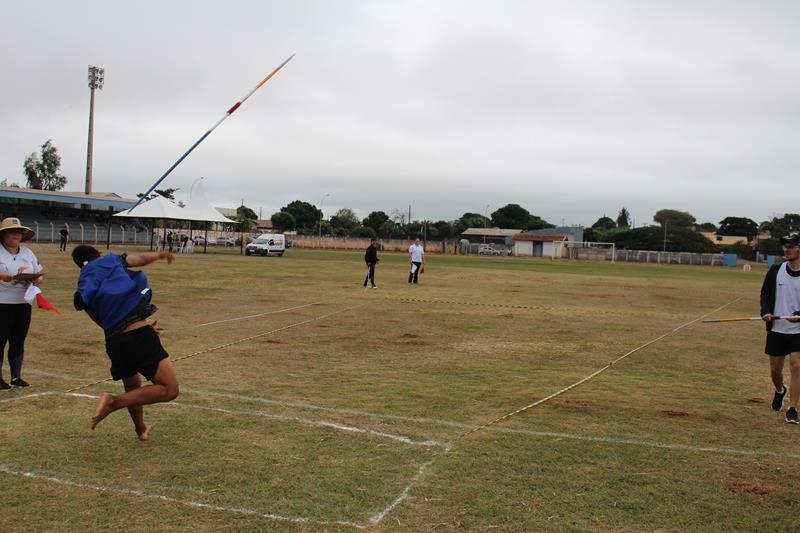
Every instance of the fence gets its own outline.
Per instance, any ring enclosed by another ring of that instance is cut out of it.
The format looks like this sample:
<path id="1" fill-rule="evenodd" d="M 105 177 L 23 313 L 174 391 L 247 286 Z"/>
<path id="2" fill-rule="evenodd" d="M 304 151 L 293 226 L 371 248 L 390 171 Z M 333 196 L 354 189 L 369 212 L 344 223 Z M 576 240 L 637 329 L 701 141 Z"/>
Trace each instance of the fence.
<path id="1" fill-rule="evenodd" d="M 719 253 L 702 253 L 635 250 L 623 250 L 617 249 L 612 253 L 612 249 L 586 248 L 570 248 L 570 258 L 601 261 L 611 261 L 613 253 L 616 261 L 664 264 L 723 266 L 723 255 Z"/>
<path id="2" fill-rule="evenodd" d="M 293 248 L 340 250 L 365 250 L 370 244 L 370 238 L 333 237 L 323 236 L 324 237 L 293 235 L 291 239 Z M 408 252 L 408 248 L 415 241 L 404 239 L 379 239 L 379 246 L 381 251 L 390 252 Z M 425 253 L 446 253 L 453 250 L 454 242 L 428 240 L 425 244 Z"/>

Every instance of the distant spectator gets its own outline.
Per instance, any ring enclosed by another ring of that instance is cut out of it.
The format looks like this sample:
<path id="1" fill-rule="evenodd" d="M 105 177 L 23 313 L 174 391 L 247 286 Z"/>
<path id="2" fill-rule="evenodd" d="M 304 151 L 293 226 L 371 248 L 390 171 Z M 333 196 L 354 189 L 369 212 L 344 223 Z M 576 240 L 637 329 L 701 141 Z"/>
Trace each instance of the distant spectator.
<path id="1" fill-rule="evenodd" d="M 373 289 L 377 288 L 374 277 L 376 265 L 379 261 L 377 254 L 377 248 L 376 239 L 372 238 L 370 244 L 366 250 L 365 255 L 365 262 L 368 269 L 367 277 L 365 278 L 363 286 L 366 288 L 369 281 L 370 282 Z"/>
<path id="2" fill-rule="evenodd" d="M 424 248 L 420 243 L 420 239 L 417 238 L 414 244 L 411 245 L 408 250 L 411 263 L 411 268 L 408 279 L 408 283 L 418 284 L 418 277 L 424 261 Z"/>
<path id="3" fill-rule="evenodd" d="M 173 235 L 171 231 L 169 231 L 166 238 L 167 242 L 168 250 L 171 253 L 173 250 Z"/>
<path id="4" fill-rule="evenodd" d="M 69 236 L 69 232 L 68 225 L 65 223 L 63 228 L 59 231 L 60 237 L 60 246 L 59 251 L 65 251 L 68 241 Z"/>

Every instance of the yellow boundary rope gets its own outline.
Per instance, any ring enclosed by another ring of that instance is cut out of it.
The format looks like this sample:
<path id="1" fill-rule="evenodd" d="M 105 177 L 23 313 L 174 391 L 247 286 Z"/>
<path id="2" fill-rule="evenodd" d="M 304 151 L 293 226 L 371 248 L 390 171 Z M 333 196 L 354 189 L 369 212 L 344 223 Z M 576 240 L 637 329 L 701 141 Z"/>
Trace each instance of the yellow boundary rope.
<path id="1" fill-rule="evenodd" d="M 360 307 L 366 304 L 361 304 L 353 306 L 317 317 L 285 326 L 266 332 L 240 339 L 216 346 L 195 352 L 184 356 L 173 359 L 172 361 L 176 362 L 200 355 L 208 353 L 262 337 L 286 330 L 291 328 L 327 318 L 336 314 Z M 69 393 L 114 380 L 112 378 L 107 378 L 86 384 L 64 391 Z"/>

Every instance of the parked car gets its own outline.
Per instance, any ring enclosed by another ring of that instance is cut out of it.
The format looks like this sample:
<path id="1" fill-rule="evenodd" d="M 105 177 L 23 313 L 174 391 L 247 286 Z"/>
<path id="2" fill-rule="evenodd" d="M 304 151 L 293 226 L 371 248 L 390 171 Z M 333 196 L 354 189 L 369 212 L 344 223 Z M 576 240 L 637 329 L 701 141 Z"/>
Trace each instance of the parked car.
<path id="1" fill-rule="evenodd" d="M 216 240 L 216 245 L 221 246 L 228 246 L 232 247 L 235 246 L 235 241 L 233 238 L 229 237 L 218 237 Z"/>
<path id="2" fill-rule="evenodd" d="M 500 251 L 494 248 L 489 245 L 480 245 L 478 250 L 478 254 L 481 255 L 501 255 Z"/>
<path id="3" fill-rule="evenodd" d="M 246 255 L 263 255 L 261 256 L 273 255 L 282 256 L 285 251 L 285 244 L 286 240 L 283 234 L 262 234 L 250 244 L 248 244 L 245 250 Z"/>
<path id="4" fill-rule="evenodd" d="M 205 241 L 205 237 L 203 236 L 194 236 L 192 240 L 193 241 L 193 245 L 197 246 L 201 246 L 204 245 Z"/>

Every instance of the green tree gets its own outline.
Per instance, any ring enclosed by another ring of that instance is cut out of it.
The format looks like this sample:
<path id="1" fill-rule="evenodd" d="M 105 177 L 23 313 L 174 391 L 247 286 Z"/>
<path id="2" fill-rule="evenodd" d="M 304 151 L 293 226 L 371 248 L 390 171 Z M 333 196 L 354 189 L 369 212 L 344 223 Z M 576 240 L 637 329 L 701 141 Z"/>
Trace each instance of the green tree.
<path id="1" fill-rule="evenodd" d="M 237 207 L 236 211 L 237 215 L 243 219 L 252 220 L 257 220 L 258 218 L 257 214 L 250 208 L 246 206 L 242 205 Z"/>
<path id="2" fill-rule="evenodd" d="M 453 224 L 447 221 L 441 220 L 430 224 L 429 228 L 435 228 L 437 238 L 444 239 L 450 238 L 455 236 Z"/>
<path id="3" fill-rule="evenodd" d="M 377 233 L 372 227 L 368 226 L 360 226 L 352 232 L 353 237 L 366 238 L 377 238 Z"/>
<path id="4" fill-rule="evenodd" d="M 614 242 L 618 248 L 636 250 L 664 250 L 664 229 L 655 225 L 617 232 L 613 230 L 605 234 L 605 238 L 610 242 Z M 700 234 L 687 227 L 674 227 L 668 222 L 667 231 L 666 251 L 674 251 L 704 253 L 709 253 L 717 251 L 716 245 Z"/>
<path id="5" fill-rule="evenodd" d="M 281 208 L 281 211 L 290 213 L 295 219 L 296 226 L 298 230 L 313 230 L 318 227 L 322 215 L 322 211 L 318 209 L 312 204 L 298 200 L 296 200 Z"/>
<path id="6" fill-rule="evenodd" d="M 758 224 L 754 221 L 748 218 L 740 217 L 727 217 L 719 222 L 719 229 L 717 230 L 717 234 L 731 236 L 745 236 L 750 240 L 758 234 Z"/>
<path id="7" fill-rule="evenodd" d="M 330 218 L 330 222 L 335 232 L 340 235 L 343 230 L 343 235 L 348 235 L 360 225 L 360 221 L 353 210 L 349 208 L 341 208 Z"/>
<path id="8" fill-rule="evenodd" d="M 150 194 L 148 200 L 153 198 L 158 195 L 162 196 L 170 200 L 174 200 L 174 193 L 180 189 L 176 188 L 168 188 L 166 189 L 155 189 L 153 193 Z M 137 197 L 141 198 L 145 195 L 142 193 L 137 193 Z"/>
<path id="9" fill-rule="evenodd" d="M 379 231 L 382 225 L 390 219 L 389 215 L 382 211 L 372 211 L 367 217 L 363 219 L 362 224 L 363 226 L 371 228 L 377 232 Z"/>
<path id="10" fill-rule="evenodd" d="M 605 215 L 598 219 L 590 228 L 595 229 L 605 230 L 615 228 L 617 225 L 614 220 L 609 217 Z"/>
<path id="11" fill-rule="evenodd" d="M 391 220 L 387 220 L 384 224 L 382 224 L 378 231 L 378 236 L 385 238 L 398 238 L 405 237 L 405 232 L 401 226 L 395 222 Z"/>
<path id="12" fill-rule="evenodd" d="M 616 222 L 617 227 L 630 227 L 630 214 L 628 210 L 623 206 L 620 210 L 617 217 Z"/>
<path id="13" fill-rule="evenodd" d="M 284 211 L 280 211 L 273 214 L 271 218 L 273 229 L 283 232 L 293 230 L 296 228 L 296 221 L 294 217 L 291 213 Z"/>
<path id="14" fill-rule="evenodd" d="M 717 227 L 715 224 L 708 222 L 704 223 L 703 223 L 696 226 L 696 230 L 698 231 L 707 232 L 717 232 Z"/>
<path id="15" fill-rule="evenodd" d="M 523 226 L 523 229 L 527 230 L 531 230 L 551 228 L 556 226 L 535 215 L 531 215 L 528 220 Z"/>
<path id="16" fill-rule="evenodd" d="M 517 204 L 509 204 L 498 209 L 491 214 L 491 223 L 493 227 L 513 229 L 524 228 L 531 218 L 531 213 Z"/>
<path id="17" fill-rule="evenodd" d="M 670 227 L 676 228 L 680 227 L 685 228 L 691 228 L 695 223 L 695 217 L 687 212 L 671 209 L 661 209 L 655 213 L 653 220 L 663 227 L 665 224 Z"/>
<path id="18" fill-rule="evenodd" d="M 40 155 L 32 152 L 25 160 L 23 166 L 24 172 L 27 178 L 27 184 L 29 188 L 54 191 L 62 190 L 65 185 L 67 180 L 65 176 L 59 174 L 61 160 L 56 147 L 52 144 L 52 140 L 47 140 L 41 147 Z"/>
<path id="19" fill-rule="evenodd" d="M 800 214 L 786 214 L 781 217 L 775 217 L 770 221 L 766 223 L 766 230 L 769 231 L 772 237 L 777 239 L 791 235 L 796 233 L 800 233 Z"/>
<path id="20" fill-rule="evenodd" d="M 482 215 L 475 213 L 469 213 L 469 212 L 462 215 L 459 220 L 465 229 L 468 228 L 482 228 L 488 225 L 489 220 Z"/>

